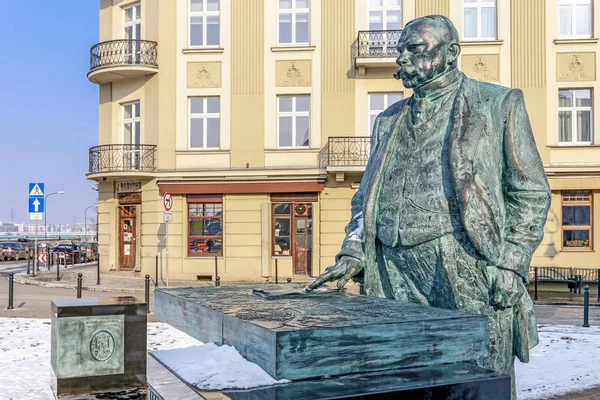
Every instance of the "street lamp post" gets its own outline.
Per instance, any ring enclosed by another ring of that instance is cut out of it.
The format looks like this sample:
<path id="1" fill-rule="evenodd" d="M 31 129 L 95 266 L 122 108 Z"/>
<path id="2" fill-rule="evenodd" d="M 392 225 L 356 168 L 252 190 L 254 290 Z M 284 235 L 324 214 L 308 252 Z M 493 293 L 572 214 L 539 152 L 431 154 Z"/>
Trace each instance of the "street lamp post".
<path id="1" fill-rule="evenodd" d="M 56 194 L 61 195 L 65 193 L 64 191 L 56 191 L 58 192 L 53 192 L 46 195 L 45 194 L 44 202 L 45 206 L 44 219 L 44 225 L 45 243 L 47 247 L 47 218 L 46 220 L 48 206 L 47 208 L 47 198 L 52 195 Z M 46 263 L 48 269 L 49 267 L 48 260 L 46 260 Z M 47 256 L 49 256 L 49 251 L 47 251 Z"/>
<path id="2" fill-rule="evenodd" d="M 97 205 L 93 205 L 91 206 L 90 206 L 85 209 L 84 222 L 85 223 L 84 228 L 84 237 L 86 242 L 88 241 L 87 234 L 87 210 L 91 208 L 96 208 L 99 206 Z"/>

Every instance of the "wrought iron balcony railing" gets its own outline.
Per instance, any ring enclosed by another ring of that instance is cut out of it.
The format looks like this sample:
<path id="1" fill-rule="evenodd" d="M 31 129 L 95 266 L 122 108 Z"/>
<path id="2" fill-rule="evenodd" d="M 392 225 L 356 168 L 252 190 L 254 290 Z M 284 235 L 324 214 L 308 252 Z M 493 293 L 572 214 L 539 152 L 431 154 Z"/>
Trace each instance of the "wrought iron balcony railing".
<path id="1" fill-rule="evenodd" d="M 372 30 L 368 31 L 359 31 L 357 36 L 355 57 L 374 58 L 385 58 L 390 57 L 397 58 L 398 54 L 396 46 L 401 34 L 402 30 Z"/>
<path id="2" fill-rule="evenodd" d="M 110 145 L 103 145 L 92 147 L 89 151 L 89 173 L 118 172 L 151 172 L 155 171 L 155 161 L 156 145 L 112 144 Z"/>
<path id="3" fill-rule="evenodd" d="M 153 41 L 141 40 L 132 40 L 125 39 L 121 40 L 115 40 L 98 43 L 90 49 L 90 72 L 103 68 L 111 67 L 128 66 L 158 67 L 157 60 L 157 43 Z"/>
<path id="4" fill-rule="evenodd" d="M 368 136 L 361 136 L 359 137 L 329 137 L 328 142 L 320 151 L 318 157 L 319 167 L 322 171 L 326 171 L 328 167 L 366 167 L 370 153 L 371 138 Z"/>

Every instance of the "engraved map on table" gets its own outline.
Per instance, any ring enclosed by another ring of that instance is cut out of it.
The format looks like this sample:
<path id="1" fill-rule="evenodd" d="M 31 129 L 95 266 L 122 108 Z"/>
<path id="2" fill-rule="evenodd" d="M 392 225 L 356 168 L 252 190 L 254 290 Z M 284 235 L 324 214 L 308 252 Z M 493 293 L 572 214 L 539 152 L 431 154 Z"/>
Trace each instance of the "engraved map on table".
<path id="1" fill-rule="evenodd" d="M 426 323 L 433 320 L 464 318 L 472 317 L 472 315 L 428 306 L 412 305 L 404 305 L 396 301 L 348 294 L 344 291 L 327 291 L 321 294 L 315 293 L 272 299 L 267 299 L 252 293 L 256 286 L 245 286 L 227 287 L 223 287 L 161 289 L 162 291 L 233 317 L 277 331 L 288 331 L 300 329 L 346 327 L 356 325 L 408 322 L 412 321 Z M 259 289 L 265 291 L 287 288 L 292 291 L 303 287 L 296 285 L 260 285 Z"/>
<path id="2" fill-rule="evenodd" d="M 57 363 L 59 367 L 57 371 L 57 378 L 65 378 L 119 374 L 124 374 L 124 315 L 116 315 L 112 316 L 94 316 L 57 318 L 59 336 L 57 336 Z"/>

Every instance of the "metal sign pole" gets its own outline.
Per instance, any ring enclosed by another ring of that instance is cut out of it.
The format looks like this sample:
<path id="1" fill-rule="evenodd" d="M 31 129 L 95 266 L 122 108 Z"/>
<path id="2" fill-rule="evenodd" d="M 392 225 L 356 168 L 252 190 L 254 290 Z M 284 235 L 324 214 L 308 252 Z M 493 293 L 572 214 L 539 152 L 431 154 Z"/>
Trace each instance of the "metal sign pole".
<path id="1" fill-rule="evenodd" d="M 39 268 L 38 259 L 37 261 L 38 251 L 38 222 L 39 222 L 36 218 L 35 233 L 35 241 L 34 258 L 33 269 L 32 267 L 33 275 L 31 276 L 35 277 L 36 275 L 36 266 L 37 264 Z M 29 256 L 29 251 L 28 253 L 28 258 Z"/>
<path id="2" fill-rule="evenodd" d="M 168 227 L 169 223 L 167 222 L 165 222 L 166 228 L 166 236 L 165 240 L 166 246 L 166 286 L 169 287 L 169 257 L 168 236 Z"/>

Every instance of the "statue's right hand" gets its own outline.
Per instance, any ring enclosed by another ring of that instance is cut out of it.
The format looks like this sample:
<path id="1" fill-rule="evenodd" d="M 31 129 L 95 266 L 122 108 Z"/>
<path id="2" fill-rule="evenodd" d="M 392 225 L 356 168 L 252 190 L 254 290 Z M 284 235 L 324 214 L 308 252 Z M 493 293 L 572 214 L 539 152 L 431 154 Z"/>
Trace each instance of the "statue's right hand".
<path id="1" fill-rule="evenodd" d="M 305 291 L 309 292 L 317 288 L 327 282 L 338 279 L 337 287 L 340 289 L 344 287 L 348 281 L 362 270 L 362 263 L 354 257 L 341 257 L 339 261 L 329 267 L 319 276 L 305 288 Z"/>

